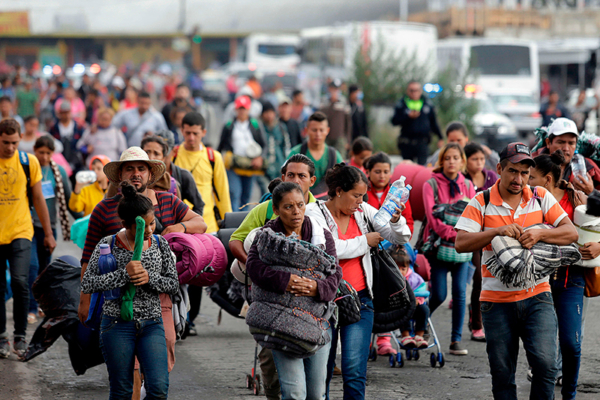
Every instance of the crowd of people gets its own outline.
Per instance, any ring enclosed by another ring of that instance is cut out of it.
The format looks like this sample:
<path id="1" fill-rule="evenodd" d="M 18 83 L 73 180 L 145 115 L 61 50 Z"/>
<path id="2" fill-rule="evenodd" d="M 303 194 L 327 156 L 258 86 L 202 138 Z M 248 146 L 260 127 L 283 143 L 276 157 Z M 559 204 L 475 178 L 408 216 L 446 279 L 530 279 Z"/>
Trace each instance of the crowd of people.
<path id="1" fill-rule="evenodd" d="M 87 77 L 77 90 L 62 78 L 43 85 L 28 78 L 2 82 L 0 133 L 0 265 L 9 267 L 13 300 L 14 329 L 12 347 L 6 327 L 6 304 L 0 306 L 0 357 L 7 358 L 13 350 L 20 358 L 27 352 L 27 325 L 36 323 L 41 312 L 30 291 L 37 276 L 49 265 L 59 231 L 68 241 L 72 219 L 89 218 L 81 264 L 82 273 L 79 318 L 83 324 L 88 319 L 91 293 L 120 289 L 123 297 L 104 302 L 100 332 L 100 344 L 109 374 L 110 399 L 128 399 L 140 395 L 142 385 L 147 399 L 167 398 L 169 374 L 175 363 L 175 330 L 170 315 L 172 304 L 170 296 L 178 291 L 177 271 L 164 235 L 216 233 L 225 214 L 246 209 L 257 186 L 263 201 L 250 210 L 228 241 L 228 247 L 253 288 L 246 319 L 255 338 L 262 334 L 259 358 L 265 393 L 268 399 L 327 399 L 333 373 L 342 374 L 344 399 L 365 399 L 369 353 L 372 343 L 375 310 L 371 250 L 388 240 L 394 262 L 414 292 L 426 286 L 432 295 L 417 298 L 412 324 L 403 322 L 397 334 L 403 349 L 428 348 L 429 318 L 448 298 L 448 277 L 450 273 L 452 317 L 449 354 L 468 356 L 468 346 L 462 341 L 464 320 L 468 316 L 472 340 L 486 343 L 495 399 L 516 398 L 515 372 L 520 339 L 524 344 L 530 369 L 532 398 L 553 399 L 555 384 L 561 384 L 563 399 L 575 399 L 583 335 L 585 271 L 580 265 L 564 265 L 537 279 L 532 287 L 525 288 L 506 283 L 491 273 L 492 242 L 497 236 L 515 239 L 526 250 L 540 243 L 565 247 L 579 240 L 573 222 L 574 212 L 600 184 L 600 170 L 593 160 L 586 160 L 587 175 L 576 175 L 571 165 L 581 131 L 575 122 L 562 117 L 550 122 L 547 140 L 535 154 L 524 143 L 511 143 L 499 153 L 469 140 L 469 132 L 462 122 L 451 122 L 442 133 L 432 104 L 423 95 L 420 82 L 412 81 L 396 107 L 391 123 L 402 127 L 398 146 L 406 163 L 395 167 L 400 170 L 412 160 L 433 166 L 431 178 L 420 188 L 425 215 L 420 232 L 416 232 L 411 203 L 395 204 L 389 222 L 381 226 L 374 219 L 390 191 L 394 166 L 389 156 L 372 146 L 360 89 L 352 85 L 343 94 L 338 81 L 329 82 L 327 99 L 320 110 L 308 110 L 298 90 L 291 97 L 275 92 L 264 93 L 253 79 L 233 96 L 217 147 L 206 146 L 207 120 L 185 84 L 172 84 L 161 112 L 153 107 L 154 96 L 129 80 L 117 91 Z M 340 285 L 352 287 L 361 306 L 357 322 L 342 326 L 331 313 Z M 298 322 L 298 337 L 273 335 L 264 319 L 274 310 L 289 311 L 292 325 Z M 408 254 L 411 237 L 430 264 L 430 277 L 422 278 Z M 203 288 L 190 286 L 189 333 L 194 334 Z M 385 355 L 399 351 L 389 332 L 376 338 L 377 353 Z M 108 246 L 118 264 L 114 272 L 102 273 L 98 260 Z M 581 243 L 580 256 L 589 261 L 600 256 L 600 243 Z M 270 246 L 297 246 L 299 257 L 295 261 Z M 433 134 L 439 137 L 440 149 L 430 157 L 427 148 Z M 8 289 L 5 272 L 0 273 L 0 294 Z M 145 221 L 145 229 L 136 236 L 137 217 Z M 467 286 L 472 283 L 472 294 L 468 305 Z M 541 224 L 551 225 L 555 229 L 534 229 Z M 339 347 L 342 361 L 335 365 Z"/>

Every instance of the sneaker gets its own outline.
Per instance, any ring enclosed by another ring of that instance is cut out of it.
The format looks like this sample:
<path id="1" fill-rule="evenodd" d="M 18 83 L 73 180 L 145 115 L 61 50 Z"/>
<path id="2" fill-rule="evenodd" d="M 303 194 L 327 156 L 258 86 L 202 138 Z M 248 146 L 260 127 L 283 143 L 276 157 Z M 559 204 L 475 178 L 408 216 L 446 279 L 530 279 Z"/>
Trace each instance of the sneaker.
<path id="1" fill-rule="evenodd" d="M 189 330 L 189 334 L 187 335 L 192 336 L 197 336 L 197 332 L 195 326 L 190 326 Z"/>
<path id="2" fill-rule="evenodd" d="M 455 355 L 466 355 L 468 354 L 468 350 L 462 346 L 461 342 L 455 342 L 450 345 L 450 351 L 449 349 L 450 354 Z"/>
<path id="3" fill-rule="evenodd" d="M 414 339 L 417 348 L 422 349 L 426 349 L 428 346 L 428 341 L 426 341 L 423 337 L 419 336 L 415 336 Z"/>
<path id="4" fill-rule="evenodd" d="M 24 337 L 16 337 L 14 338 L 13 349 L 14 353 L 20 358 L 24 356 L 27 351 L 28 344 L 27 343 Z"/>
<path id="5" fill-rule="evenodd" d="M 557 377 L 556 380 L 555 385 L 558 386 L 562 387 L 563 385 L 563 377 L 561 376 Z"/>
<path id="6" fill-rule="evenodd" d="M 29 313 L 27 318 L 28 324 L 34 324 L 38 321 L 36 316 L 35 313 Z"/>
<path id="7" fill-rule="evenodd" d="M 473 330 L 472 333 L 471 340 L 481 342 L 485 342 L 486 340 L 485 335 L 483 329 L 479 329 L 477 330 Z"/>
<path id="8" fill-rule="evenodd" d="M 10 343 L 8 339 L 6 338 L 0 338 L 0 358 L 8 358 L 10 354 Z"/>
<path id="9" fill-rule="evenodd" d="M 532 370 L 530 369 L 528 369 L 527 374 L 527 380 L 530 382 L 532 382 L 533 374 L 532 375 Z"/>
<path id="10" fill-rule="evenodd" d="M 400 342 L 403 348 L 410 349 L 415 348 L 416 346 L 416 344 L 415 339 L 409 336 L 405 337 L 403 337 Z"/>

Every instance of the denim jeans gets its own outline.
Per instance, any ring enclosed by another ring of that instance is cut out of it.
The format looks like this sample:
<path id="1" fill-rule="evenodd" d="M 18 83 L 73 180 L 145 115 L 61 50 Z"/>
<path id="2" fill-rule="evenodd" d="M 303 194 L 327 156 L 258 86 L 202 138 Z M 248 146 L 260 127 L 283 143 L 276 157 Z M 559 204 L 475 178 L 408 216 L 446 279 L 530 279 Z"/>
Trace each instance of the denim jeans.
<path id="1" fill-rule="evenodd" d="M 162 318 L 134 321 L 125 321 L 120 318 L 116 318 L 103 315 L 100 328 L 100 345 L 107 367 L 109 375 L 110 391 L 109 400 L 131 400 L 133 392 L 133 372 L 136 355 L 140 363 L 141 370 L 145 378 L 144 382 L 148 400 L 161 399 L 167 399 L 169 382 L 167 351 L 164 328 Z"/>
<path id="2" fill-rule="evenodd" d="M 250 201 L 256 176 L 242 176 L 237 174 L 231 170 L 227 170 L 227 175 L 229 183 L 229 187 L 232 209 L 234 212 L 239 211 L 240 207 L 250 202 Z"/>
<path id="3" fill-rule="evenodd" d="M 550 283 L 558 322 L 558 333 L 560 349 L 557 367 L 560 375 L 562 370 L 563 386 L 561 392 L 564 400 L 575 399 L 581 356 L 581 338 L 584 289 L 585 285 L 584 270 L 580 267 L 569 266 L 567 271 L 567 267 L 560 268 L 551 277 Z"/>
<path id="4" fill-rule="evenodd" d="M 51 260 L 51 253 L 49 253 L 44 244 L 45 235 L 43 229 L 38 227 L 34 227 L 34 235 L 32 241 L 32 247 L 29 271 L 29 285 L 30 291 L 29 312 L 35 314 L 38 310 L 38 305 L 33 295 L 32 288 L 33 284 L 41 272 L 47 267 Z M 56 229 L 53 228 L 52 230 L 54 238 L 56 238 Z"/>
<path id="5" fill-rule="evenodd" d="M 341 361 L 341 365 L 343 380 L 343 400 L 357 400 L 365 398 L 367 365 L 368 358 L 374 319 L 374 313 L 373 302 L 368 293 L 367 289 L 359 292 L 361 303 L 361 320 L 353 324 L 334 329 L 329 357 L 327 379 L 327 399 L 329 399 L 329 387 L 335 364 L 336 353 L 338 337 L 338 332 L 341 339 L 341 346 L 342 350 Z"/>
<path id="6" fill-rule="evenodd" d="M 3 298 L 6 288 L 6 272 L 7 260 L 9 265 L 11 278 L 11 287 L 13 294 L 14 337 L 25 337 L 27 326 L 27 317 L 29 305 L 29 287 L 28 283 L 31 246 L 31 241 L 26 239 L 17 239 L 8 244 L 4 245 L 0 245 L 0 292 Z M 0 337 L 6 337 L 6 305 L 5 301 L 0 301 Z"/>
<path id="7" fill-rule="evenodd" d="M 522 341 L 533 376 L 530 394 L 530 399 L 539 399 L 552 400 L 554 396 L 555 379 L 557 371 L 556 363 L 557 351 L 556 339 L 557 335 L 557 320 L 551 292 L 545 292 L 521 301 L 504 303 L 481 302 L 481 308 L 483 323 L 486 334 L 486 345 L 492 378 L 492 391 L 495 400 L 517 400 L 515 377 L 519 348 L 519 338 Z"/>
<path id="8" fill-rule="evenodd" d="M 283 400 L 321 400 L 325 399 L 326 393 L 327 368 L 331 345 L 331 341 L 317 351 L 313 356 L 303 359 L 291 356 L 284 352 L 277 350 L 272 350 L 273 357 L 277 370 Z M 329 328 L 326 333 L 331 337 L 333 329 Z"/>
<path id="9" fill-rule="evenodd" d="M 460 342 L 462 337 L 462 330 L 466 309 L 466 297 L 467 279 L 469 268 L 469 263 L 449 263 L 436 260 L 430 260 L 431 266 L 431 296 L 429 304 L 431 315 L 444 302 L 447 296 L 447 275 L 450 271 L 452 278 L 452 298 L 453 302 L 452 309 L 452 319 L 451 342 Z"/>

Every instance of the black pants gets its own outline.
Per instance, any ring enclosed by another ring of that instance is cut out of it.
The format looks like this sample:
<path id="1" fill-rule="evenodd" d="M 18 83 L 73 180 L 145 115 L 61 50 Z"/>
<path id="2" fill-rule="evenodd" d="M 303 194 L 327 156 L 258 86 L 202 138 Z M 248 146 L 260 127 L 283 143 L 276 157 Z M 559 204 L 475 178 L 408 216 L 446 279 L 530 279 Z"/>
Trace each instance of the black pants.
<path id="1" fill-rule="evenodd" d="M 198 315 L 200 310 L 202 297 L 202 293 L 204 288 L 199 286 L 189 285 L 188 292 L 190 304 L 189 319 L 190 323 L 193 323 L 195 319 Z"/>
<path id="2" fill-rule="evenodd" d="M 10 267 L 11 283 L 11 287 L 13 294 L 14 337 L 25 337 L 27 325 L 27 317 L 29 305 L 29 287 L 28 283 L 30 258 L 31 254 L 31 241 L 26 239 L 16 239 L 10 243 L 5 245 L 0 245 L 0 293 L 1 297 L 0 306 L 0 337 L 6 337 L 6 307 L 4 299 L 6 288 L 6 272 L 7 260 Z"/>
<path id="3" fill-rule="evenodd" d="M 429 154 L 428 143 L 426 142 L 415 143 L 411 141 L 410 143 L 406 142 L 399 142 L 398 147 L 403 158 L 407 160 L 412 160 L 416 162 L 421 165 L 425 165 Z"/>
<path id="4" fill-rule="evenodd" d="M 482 277 L 481 264 L 482 252 L 478 251 L 473 253 L 473 259 L 472 261 L 475 267 L 475 272 L 473 278 L 473 283 L 471 297 L 471 303 L 470 307 L 471 311 L 471 330 L 478 330 L 483 329 L 482 317 L 480 307 L 480 297 L 482 286 Z"/>

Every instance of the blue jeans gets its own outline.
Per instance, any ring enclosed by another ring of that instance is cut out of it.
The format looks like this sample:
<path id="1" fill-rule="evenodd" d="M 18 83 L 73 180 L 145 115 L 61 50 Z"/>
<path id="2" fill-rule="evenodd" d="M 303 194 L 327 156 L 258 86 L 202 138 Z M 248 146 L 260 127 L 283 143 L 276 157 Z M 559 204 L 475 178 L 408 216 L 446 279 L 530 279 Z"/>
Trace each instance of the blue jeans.
<path id="1" fill-rule="evenodd" d="M 562 370 L 563 384 L 561 392 L 564 400 L 575 399 L 579 371 L 580 367 L 581 347 L 583 299 L 585 283 L 584 272 L 581 267 L 570 266 L 567 273 L 567 267 L 560 268 L 552 275 L 550 280 L 553 298 L 558 321 L 558 332 L 561 360 L 559 356 L 558 370 Z"/>
<path id="2" fill-rule="evenodd" d="M 462 337 L 462 330 L 466 309 L 466 297 L 467 279 L 469 271 L 469 263 L 449 263 L 436 260 L 430 260 L 431 266 L 431 296 L 429 306 L 431 314 L 444 302 L 447 296 L 447 275 L 450 271 L 452 278 L 452 298 L 453 302 L 452 309 L 452 321 L 451 342 L 460 342 Z"/>
<path id="3" fill-rule="evenodd" d="M 49 253 L 44 244 L 45 235 L 43 229 L 38 227 L 34 227 L 34 235 L 32 241 L 32 247 L 29 271 L 29 285 L 30 291 L 29 312 L 35 314 L 38 310 L 38 304 L 33 295 L 32 288 L 33 284 L 41 272 L 47 267 L 51 260 L 51 253 Z M 56 238 L 56 229 L 52 229 L 54 238 Z"/>
<path id="4" fill-rule="evenodd" d="M 334 329 L 329 357 L 327 379 L 327 399 L 329 399 L 329 387 L 335 364 L 336 353 L 338 338 L 338 332 L 341 339 L 342 354 L 341 357 L 341 366 L 343 378 L 343 396 L 344 400 L 365 399 L 366 384 L 367 364 L 374 320 L 374 309 L 373 302 L 368 293 L 367 289 L 359 292 L 361 303 L 361 321 L 343 327 Z"/>
<path id="5" fill-rule="evenodd" d="M 250 202 L 252 191 L 256 177 L 254 176 L 244 176 L 238 175 L 231 170 L 227 170 L 227 175 L 229 183 L 229 187 L 232 209 L 234 212 L 239 211 L 240 207 Z"/>
<path id="6" fill-rule="evenodd" d="M 486 345 L 492 378 L 492 390 L 495 400 L 517 400 L 515 377 L 519 348 L 519 339 L 522 340 L 533 376 L 530 394 L 530 399 L 543 399 L 550 400 L 554 398 L 555 379 L 557 371 L 556 363 L 557 351 L 556 339 L 557 335 L 557 320 L 551 292 L 545 292 L 521 301 L 506 303 L 481 302 L 481 308 L 483 323 L 486 335 Z"/>
<path id="7" fill-rule="evenodd" d="M 110 391 L 109 400 L 131 400 L 133 389 L 133 372 L 136 355 L 140 363 L 140 368 L 145 378 L 144 383 L 148 400 L 161 399 L 167 399 L 169 382 L 166 340 L 162 318 L 134 321 L 125 321 L 120 318 L 116 318 L 103 315 L 100 328 L 100 345 L 107 367 L 109 375 Z"/>
<path id="8" fill-rule="evenodd" d="M 331 341 L 321 348 L 312 356 L 304 359 L 291 356 L 284 352 L 277 350 L 272 350 L 273 357 L 279 378 L 282 396 L 282 400 L 325 400 L 326 392 L 327 368 L 331 345 Z M 329 328 L 326 333 L 331 337 L 333 329 Z"/>
<path id="9" fill-rule="evenodd" d="M 3 298 L 6 290 L 6 274 L 5 270 L 8 262 L 10 268 L 11 282 L 11 287 L 13 294 L 14 337 L 25 337 L 27 326 L 27 317 L 29 305 L 29 287 L 28 283 L 31 248 L 31 241 L 26 239 L 17 239 L 8 244 L 4 245 L 0 245 L 0 293 Z M 5 301 L 0 301 L 0 337 L 6 337 L 6 305 Z"/>

